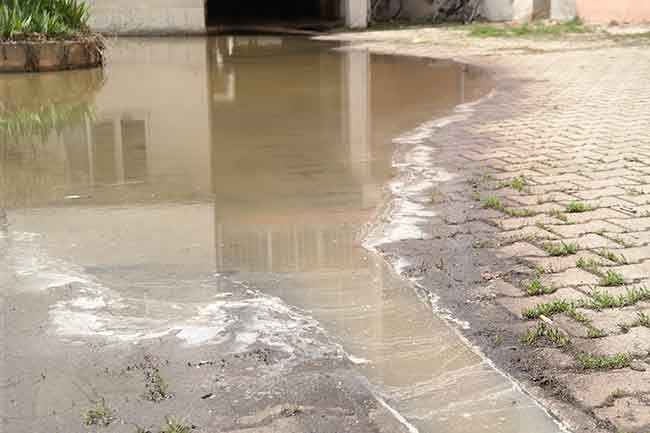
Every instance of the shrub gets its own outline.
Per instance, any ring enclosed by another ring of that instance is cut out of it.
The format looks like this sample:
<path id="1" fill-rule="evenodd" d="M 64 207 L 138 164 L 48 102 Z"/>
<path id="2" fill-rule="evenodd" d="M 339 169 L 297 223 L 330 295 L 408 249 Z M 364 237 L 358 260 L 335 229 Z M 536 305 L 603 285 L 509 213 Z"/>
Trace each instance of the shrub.
<path id="1" fill-rule="evenodd" d="M 4 39 L 14 39 L 19 35 L 28 36 L 34 34 L 47 37 L 59 37 L 87 31 L 88 30 L 89 8 L 85 0 L 0 0 L 0 37 Z"/>

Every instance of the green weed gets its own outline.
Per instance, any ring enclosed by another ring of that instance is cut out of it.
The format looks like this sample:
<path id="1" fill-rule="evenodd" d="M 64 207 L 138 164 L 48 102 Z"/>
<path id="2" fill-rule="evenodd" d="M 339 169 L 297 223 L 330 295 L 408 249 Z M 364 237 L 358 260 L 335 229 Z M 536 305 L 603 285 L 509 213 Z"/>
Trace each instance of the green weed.
<path id="1" fill-rule="evenodd" d="M 504 209 L 504 205 L 503 204 L 499 198 L 495 196 L 490 196 L 485 198 L 484 197 L 481 201 L 482 205 L 483 208 L 490 209 L 498 210 L 500 211 Z"/>
<path id="2" fill-rule="evenodd" d="M 591 206 L 581 202 L 571 201 L 566 207 L 565 212 L 568 213 L 580 213 L 587 212 L 592 210 Z"/>
<path id="3" fill-rule="evenodd" d="M 578 361 L 584 369 L 592 369 L 607 370 L 624 368 L 629 366 L 633 358 L 628 353 L 622 353 L 612 356 L 595 356 L 587 354 L 580 354 L 576 357 Z"/>
<path id="4" fill-rule="evenodd" d="M 621 286 L 625 284 L 625 280 L 622 275 L 614 271 L 608 270 L 605 275 L 601 278 L 600 285 L 607 287 L 614 286 Z"/>
<path id="5" fill-rule="evenodd" d="M 566 346 L 570 344 L 570 340 L 567 336 L 557 329 L 549 326 L 543 323 L 540 323 L 534 328 L 528 330 L 522 337 L 522 342 L 525 344 L 530 346 L 535 345 L 540 338 L 545 338 L 552 342 L 557 346 L 562 347 Z"/>
<path id="6" fill-rule="evenodd" d="M 604 258 L 605 258 L 609 260 L 618 264 L 627 264 L 628 262 L 626 258 L 624 256 L 616 254 L 613 252 L 609 250 L 605 249 L 600 249 L 602 250 L 597 251 L 597 254 Z"/>
<path id="7" fill-rule="evenodd" d="M 511 188 L 519 192 L 523 192 L 523 191 L 528 184 L 527 180 L 522 176 L 520 176 L 513 179 L 506 181 L 502 181 L 497 184 L 497 189 L 507 188 Z"/>
<path id="8" fill-rule="evenodd" d="M 483 24 L 478 24 L 473 26 L 470 32 L 470 36 L 483 38 L 494 37 L 501 37 L 505 38 L 518 37 L 555 37 L 567 34 L 584 33 L 592 31 L 578 19 L 562 23 L 548 25 L 541 23 L 506 26 Z"/>
<path id="9" fill-rule="evenodd" d="M 568 243 L 562 242 L 561 244 L 545 243 L 543 246 L 544 250 L 552 256 L 564 256 L 573 255 L 577 253 L 580 247 L 575 243 Z"/>
<path id="10" fill-rule="evenodd" d="M 537 296 L 554 293 L 558 289 L 551 287 L 545 286 L 537 277 L 530 282 L 526 288 L 526 291 L 529 296 Z"/>
<path id="11" fill-rule="evenodd" d="M 103 398 L 96 403 L 95 407 L 87 410 L 83 415 L 84 424 L 87 426 L 97 425 L 100 426 L 106 426 L 110 425 L 113 420 L 113 413 L 106 405 Z"/>
<path id="12" fill-rule="evenodd" d="M 191 433 L 192 427 L 183 424 L 175 418 L 170 417 L 166 419 L 166 424 L 160 433 Z"/>

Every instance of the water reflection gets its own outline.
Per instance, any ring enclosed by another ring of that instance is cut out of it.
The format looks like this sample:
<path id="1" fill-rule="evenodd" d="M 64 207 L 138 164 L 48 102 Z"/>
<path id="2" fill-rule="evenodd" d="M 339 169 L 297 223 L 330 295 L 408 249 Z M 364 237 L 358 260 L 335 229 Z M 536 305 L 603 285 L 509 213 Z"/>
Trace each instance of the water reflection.
<path id="1" fill-rule="evenodd" d="M 523 420 L 537 432 L 557 431 L 552 422 L 529 400 L 467 348 L 445 323 L 437 318 L 404 282 L 394 277 L 382 262 L 359 247 L 360 234 L 381 203 L 385 184 L 391 177 L 392 138 L 430 118 L 447 114 L 455 105 L 482 97 L 490 88 L 481 72 L 456 63 L 375 56 L 356 51 L 333 51 L 330 46 L 301 39 L 233 37 L 208 39 L 122 40 L 110 43 L 110 64 L 101 88 L 87 92 L 93 115 L 28 139 L 30 147 L 6 134 L 0 143 L 1 207 L 8 208 L 9 233 L 40 233 L 39 254 L 79 267 L 133 305 L 121 310 L 99 311 L 98 327 L 132 322 L 122 315 L 139 313 L 137 323 L 163 318 L 178 329 L 186 322 L 184 302 L 208 302 L 219 288 L 205 285 L 206 275 L 216 270 L 307 310 L 354 355 L 369 362 L 360 367 L 422 431 L 519 432 Z M 32 100 L 24 96 L 33 86 L 25 76 L 1 77 L 0 86 L 23 86 L 25 90 L 8 94 L 7 103 L 18 108 Z M 93 72 L 53 74 L 61 80 L 73 82 Z M 8 262 L 18 263 L 23 250 L 7 248 Z M 11 283 L 19 294 L 22 279 L 17 278 Z M 12 243 L 24 246 L 32 238 Z"/>

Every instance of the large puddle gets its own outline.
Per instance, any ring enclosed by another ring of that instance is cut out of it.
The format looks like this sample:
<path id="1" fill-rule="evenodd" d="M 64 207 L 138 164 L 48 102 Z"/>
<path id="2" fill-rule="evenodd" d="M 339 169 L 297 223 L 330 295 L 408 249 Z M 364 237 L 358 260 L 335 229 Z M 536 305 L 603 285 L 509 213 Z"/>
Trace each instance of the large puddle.
<path id="1" fill-rule="evenodd" d="M 24 378 L 38 376 L 45 362 L 57 365 L 38 349 L 47 346 L 57 360 L 71 347 L 92 342 L 100 347 L 132 344 L 172 335 L 182 347 L 197 347 L 226 341 L 243 348 L 259 339 L 282 350 L 311 350 L 310 329 L 320 327 L 339 344 L 376 389 L 419 432 L 547 433 L 560 429 L 539 407 L 472 350 L 457 335 L 406 282 L 396 277 L 380 258 L 360 247 L 365 231 L 385 199 L 385 187 L 394 174 L 392 139 L 431 119 L 449 115 L 456 105 L 480 99 L 490 91 L 489 78 L 474 68 L 452 63 L 370 55 L 361 51 L 332 50 L 332 46 L 300 39 L 264 37 L 226 37 L 207 39 L 134 39 L 111 42 L 107 71 L 0 76 L 0 280 L 2 299 L 1 419 L 10 432 L 29 431 L 24 419 L 37 419 L 49 396 L 68 390 L 64 384 L 55 392 L 40 388 L 38 379 L 20 388 Z M 256 296 L 229 300 L 233 284 L 253 289 Z"/>

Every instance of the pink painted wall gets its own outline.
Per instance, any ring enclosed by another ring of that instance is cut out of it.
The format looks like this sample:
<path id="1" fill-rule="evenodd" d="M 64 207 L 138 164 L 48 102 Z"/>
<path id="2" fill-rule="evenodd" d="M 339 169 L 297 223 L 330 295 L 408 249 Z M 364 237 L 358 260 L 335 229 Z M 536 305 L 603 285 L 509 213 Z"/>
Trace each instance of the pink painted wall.
<path id="1" fill-rule="evenodd" d="M 650 22 L 650 1 L 646 0 L 576 0 L 577 6 L 577 13 L 579 17 L 588 22 L 607 23 L 614 21 L 621 23 L 633 23 Z"/>

